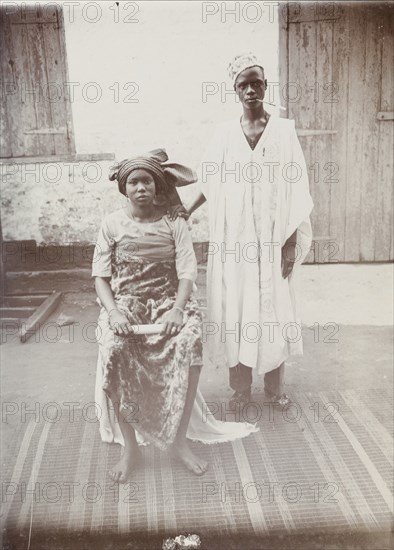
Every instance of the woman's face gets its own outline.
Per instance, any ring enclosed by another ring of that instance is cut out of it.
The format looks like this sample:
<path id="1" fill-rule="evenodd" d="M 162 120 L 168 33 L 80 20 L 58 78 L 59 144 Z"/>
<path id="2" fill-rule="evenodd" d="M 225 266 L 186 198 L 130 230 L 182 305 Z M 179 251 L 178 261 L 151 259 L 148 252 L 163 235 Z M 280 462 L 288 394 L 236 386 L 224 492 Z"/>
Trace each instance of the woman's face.
<path id="1" fill-rule="evenodd" d="M 141 206 L 146 206 L 152 204 L 154 199 L 156 190 L 155 181 L 152 175 L 147 171 L 143 169 L 138 169 L 132 171 L 128 177 L 126 183 L 126 195 L 133 204 Z"/>

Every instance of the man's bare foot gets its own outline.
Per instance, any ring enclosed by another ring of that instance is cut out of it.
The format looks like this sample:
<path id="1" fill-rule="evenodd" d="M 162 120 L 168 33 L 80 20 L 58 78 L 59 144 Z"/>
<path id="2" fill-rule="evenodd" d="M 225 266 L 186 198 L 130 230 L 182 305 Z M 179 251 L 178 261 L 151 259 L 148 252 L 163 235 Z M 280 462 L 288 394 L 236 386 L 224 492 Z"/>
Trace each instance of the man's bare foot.
<path id="1" fill-rule="evenodd" d="M 121 484 L 125 483 L 129 480 L 132 473 L 136 468 L 141 459 L 141 454 L 138 448 L 134 448 L 124 449 L 121 457 L 117 464 L 113 468 L 109 470 L 108 474 L 114 482 L 121 483 Z"/>
<path id="2" fill-rule="evenodd" d="M 208 464 L 205 460 L 194 455 L 192 451 L 188 445 L 186 441 L 182 442 L 183 443 L 174 442 L 171 451 L 172 456 L 173 456 L 182 462 L 188 470 L 197 475 L 202 475 L 206 472 L 208 468 Z"/>

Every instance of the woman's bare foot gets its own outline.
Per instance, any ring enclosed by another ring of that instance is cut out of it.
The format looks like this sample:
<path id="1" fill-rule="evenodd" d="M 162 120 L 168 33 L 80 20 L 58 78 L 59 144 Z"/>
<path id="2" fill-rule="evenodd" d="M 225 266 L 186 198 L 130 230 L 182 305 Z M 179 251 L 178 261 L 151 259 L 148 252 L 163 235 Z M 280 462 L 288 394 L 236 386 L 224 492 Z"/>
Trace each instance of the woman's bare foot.
<path id="1" fill-rule="evenodd" d="M 182 442 L 183 443 L 174 442 L 171 451 L 172 456 L 173 456 L 182 462 L 188 470 L 197 475 L 202 475 L 206 472 L 208 468 L 208 464 L 205 460 L 194 455 L 192 451 L 188 445 L 186 441 Z"/>
<path id="2" fill-rule="evenodd" d="M 125 448 L 121 457 L 117 464 L 113 468 L 109 470 L 108 474 L 114 482 L 121 483 L 121 484 L 125 483 L 129 480 L 132 473 L 136 468 L 141 458 L 141 454 L 138 448 L 129 447 L 131 448 Z"/>

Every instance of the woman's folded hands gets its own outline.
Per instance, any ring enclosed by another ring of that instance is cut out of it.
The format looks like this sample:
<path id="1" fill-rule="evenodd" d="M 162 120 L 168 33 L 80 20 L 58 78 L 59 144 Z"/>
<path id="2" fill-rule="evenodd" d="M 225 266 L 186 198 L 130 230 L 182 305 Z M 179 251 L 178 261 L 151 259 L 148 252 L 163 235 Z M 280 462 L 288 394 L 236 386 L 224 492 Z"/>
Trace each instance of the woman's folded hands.
<path id="1" fill-rule="evenodd" d="M 178 333 L 181 329 L 183 321 L 183 314 L 180 308 L 173 308 L 164 314 L 160 321 L 163 327 L 161 332 L 170 336 Z M 111 329 L 117 334 L 123 336 L 134 334 L 133 325 L 123 313 L 117 309 L 114 309 L 109 312 L 109 321 Z"/>

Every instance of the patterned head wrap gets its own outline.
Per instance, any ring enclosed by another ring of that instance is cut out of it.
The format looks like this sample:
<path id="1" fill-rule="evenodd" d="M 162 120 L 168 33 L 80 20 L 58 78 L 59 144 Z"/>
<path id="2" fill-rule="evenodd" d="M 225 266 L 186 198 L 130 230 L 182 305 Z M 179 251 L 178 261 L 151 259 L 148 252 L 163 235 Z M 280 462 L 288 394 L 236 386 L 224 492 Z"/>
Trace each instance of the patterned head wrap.
<path id="1" fill-rule="evenodd" d="M 252 52 L 247 52 L 235 56 L 228 66 L 228 72 L 230 79 L 233 81 L 234 87 L 239 74 L 243 71 L 249 68 L 257 66 L 261 68 L 264 72 L 264 68 L 261 60 Z"/>
<path id="2" fill-rule="evenodd" d="M 178 195 L 175 188 L 177 186 L 183 186 L 197 181 L 197 175 L 193 170 L 183 165 L 174 163 L 166 163 L 168 156 L 164 149 L 156 149 L 142 155 L 126 159 L 111 167 L 109 177 L 111 181 L 117 180 L 119 191 L 126 196 L 126 181 L 131 172 L 138 169 L 143 169 L 148 171 L 154 178 L 156 185 L 156 195 L 164 197 L 168 199 Z"/>

